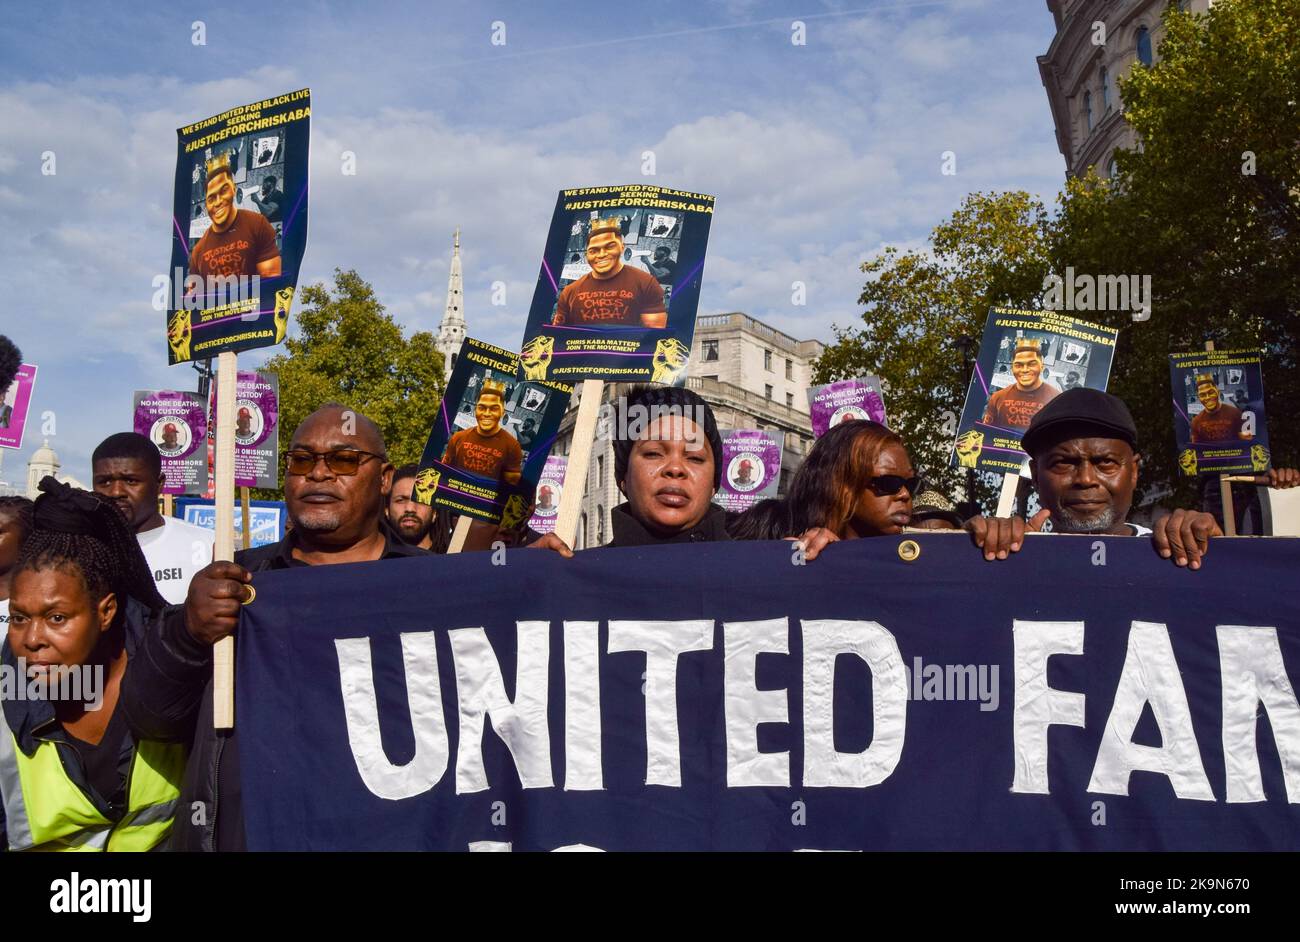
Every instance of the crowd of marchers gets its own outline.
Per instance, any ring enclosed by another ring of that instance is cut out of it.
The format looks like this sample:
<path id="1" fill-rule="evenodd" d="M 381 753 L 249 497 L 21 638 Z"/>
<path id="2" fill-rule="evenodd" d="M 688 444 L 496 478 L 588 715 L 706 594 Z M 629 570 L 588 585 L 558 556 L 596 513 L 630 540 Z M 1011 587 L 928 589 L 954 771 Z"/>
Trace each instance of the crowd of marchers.
<path id="1" fill-rule="evenodd" d="M 93 452 L 93 493 L 45 478 L 38 499 L 0 498 L 0 615 L 8 624 L 3 660 L 37 682 L 62 669 L 89 666 L 104 671 L 98 709 L 83 701 L 4 697 L 0 746 L 0 846 L 12 850 L 241 850 L 245 845 L 238 731 L 213 728 L 213 645 L 238 629 L 241 606 L 250 599 L 259 571 L 347 563 L 365 563 L 447 552 L 454 521 L 444 510 L 415 501 L 416 467 L 393 468 L 378 425 L 340 405 L 326 403 L 295 428 L 283 458 L 288 531 L 280 542 L 236 553 L 234 561 L 212 562 L 213 533 L 158 512 L 163 478 L 159 450 L 147 437 L 126 431 L 108 436 Z M 974 551 L 990 562 L 1027 551 L 1027 532 L 1121 536 L 1148 540 L 1154 552 L 1179 567 L 1200 570 L 1222 523 L 1209 508 L 1175 510 L 1146 527 L 1129 521 L 1142 462 L 1134 421 L 1123 401 L 1087 387 L 1066 390 L 1037 411 L 1022 438 L 1040 508 L 1032 517 L 959 517 L 950 499 L 928 488 L 901 435 L 873 421 L 847 420 L 818 438 L 782 497 L 761 501 L 743 513 L 728 513 L 713 501 L 722 475 L 722 440 L 708 404 L 683 388 L 648 386 L 632 390 L 627 405 L 647 407 L 662 416 L 634 435 L 614 440 L 615 480 L 625 501 L 612 510 L 612 547 L 781 539 L 798 542 L 802 562 L 812 563 L 836 542 L 900 534 L 912 528 L 966 530 Z M 516 547 L 575 555 L 559 536 L 530 530 L 525 519 L 511 528 L 476 522 L 468 529 L 465 552 Z M 1300 483 L 1295 470 L 1275 468 L 1259 481 L 1280 488 Z"/>

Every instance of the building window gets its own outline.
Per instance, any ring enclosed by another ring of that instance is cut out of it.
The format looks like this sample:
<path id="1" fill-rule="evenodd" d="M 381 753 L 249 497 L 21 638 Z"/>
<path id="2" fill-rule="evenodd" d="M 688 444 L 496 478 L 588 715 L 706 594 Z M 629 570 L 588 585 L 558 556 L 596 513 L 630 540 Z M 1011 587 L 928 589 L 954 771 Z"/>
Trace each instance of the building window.
<path id="1" fill-rule="evenodd" d="M 789 409 L 794 407 L 794 397 L 793 393 L 787 392 L 786 395 L 786 405 Z"/>
<path id="2" fill-rule="evenodd" d="M 769 350 L 764 350 L 764 367 L 766 371 L 772 371 L 772 352 Z"/>
<path id="3" fill-rule="evenodd" d="M 707 362 L 719 361 L 719 340 L 704 340 L 702 343 L 702 361 Z"/>
<path id="4" fill-rule="evenodd" d="M 587 518 L 585 512 L 580 514 L 580 518 L 577 537 L 578 544 L 577 548 L 586 548 L 587 543 L 586 539 L 587 531 Z"/>
<path id="5" fill-rule="evenodd" d="M 603 459 L 603 455 L 597 455 L 597 487 L 604 487 L 604 477 L 603 472 L 604 466 Z"/>
<path id="6" fill-rule="evenodd" d="M 1153 61 L 1150 33 L 1147 27 L 1143 26 L 1138 28 L 1136 35 L 1136 49 L 1138 60 L 1145 66 L 1151 66 Z"/>
<path id="7" fill-rule="evenodd" d="M 788 380 L 793 380 L 793 363 L 791 359 L 787 358 L 785 361 L 785 378 Z"/>
<path id="8" fill-rule="evenodd" d="M 602 506 L 598 505 L 596 511 L 596 540 L 592 548 L 603 546 L 605 542 L 605 514 Z"/>
<path id="9" fill-rule="evenodd" d="M 773 389 L 772 385 L 768 384 L 765 387 L 765 398 L 769 400 L 773 399 Z"/>
<path id="10" fill-rule="evenodd" d="M 1100 70 L 1102 101 L 1103 112 L 1108 114 L 1111 109 L 1111 105 L 1108 75 L 1108 71 L 1104 65 Z"/>
<path id="11" fill-rule="evenodd" d="M 708 375 L 704 375 L 700 378 L 707 380 L 717 381 L 719 377 L 717 374 L 710 374 Z"/>
<path id="12" fill-rule="evenodd" d="M 1107 177 L 1114 180 L 1118 170 L 1116 157 L 1112 154 L 1107 165 Z"/>
<path id="13" fill-rule="evenodd" d="M 1083 104 L 1087 131 L 1091 132 L 1093 128 L 1092 97 L 1090 91 L 1085 91 L 1083 98 Z"/>

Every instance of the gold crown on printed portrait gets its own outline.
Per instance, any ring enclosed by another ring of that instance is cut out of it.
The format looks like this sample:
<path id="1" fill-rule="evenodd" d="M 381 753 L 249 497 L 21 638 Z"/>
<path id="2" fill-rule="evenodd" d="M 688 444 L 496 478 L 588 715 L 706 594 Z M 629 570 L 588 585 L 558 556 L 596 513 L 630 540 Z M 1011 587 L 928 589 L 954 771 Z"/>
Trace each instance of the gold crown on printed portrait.
<path id="1" fill-rule="evenodd" d="M 1217 385 L 1214 375 L 1209 373 L 1196 375 L 1196 385 L 1199 386 L 1207 384 L 1212 385 Z"/>
<path id="2" fill-rule="evenodd" d="M 216 174 L 232 172 L 228 153 L 224 153 L 210 159 L 206 163 L 206 175 L 209 179 Z"/>
<path id="3" fill-rule="evenodd" d="M 1015 353 L 1027 351 L 1037 354 L 1041 354 L 1041 345 L 1039 340 L 1031 338 L 1022 338 L 1017 339 L 1015 349 Z"/>
<path id="4" fill-rule="evenodd" d="M 589 238 L 599 235 L 609 233 L 622 237 L 622 229 L 620 220 L 615 217 L 606 217 L 592 222 L 589 234 Z"/>
<path id="5" fill-rule="evenodd" d="M 503 382 L 496 381 L 489 378 L 485 378 L 480 389 L 480 395 L 487 394 L 493 394 L 505 399 L 506 387 Z"/>

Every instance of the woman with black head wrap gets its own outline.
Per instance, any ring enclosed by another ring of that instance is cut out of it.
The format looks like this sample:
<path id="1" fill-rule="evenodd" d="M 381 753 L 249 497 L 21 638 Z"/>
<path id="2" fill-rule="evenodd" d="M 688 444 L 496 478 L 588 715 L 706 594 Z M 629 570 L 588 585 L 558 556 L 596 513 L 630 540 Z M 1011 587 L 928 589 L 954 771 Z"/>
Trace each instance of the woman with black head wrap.
<path id="1" fill-rule="evenodd" d="M 110 501 L 46 477 L 33 509 L 32 525 L 11 574 L 10 616 L 0 681 L 4 689 L 0 736 L 1 846 L 11 850 L 152 850 L 166 845 L 185 764 L 185 746 L 133 739 L 117 706 L 119 686 L 128 661 L 147 626 L 164 608 L 133 532 Z"/>

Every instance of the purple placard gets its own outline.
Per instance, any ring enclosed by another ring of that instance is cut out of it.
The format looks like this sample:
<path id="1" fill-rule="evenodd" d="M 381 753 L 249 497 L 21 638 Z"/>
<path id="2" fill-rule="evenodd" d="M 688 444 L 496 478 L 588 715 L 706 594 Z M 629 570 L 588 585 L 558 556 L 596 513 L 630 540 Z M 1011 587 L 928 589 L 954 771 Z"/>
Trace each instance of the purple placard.
<path id="1" fill-rule="evenodd" d="M 159 449 L 165 481 L 161 492 L 176 495 L 203 495 L 207 487 L 207 417 L 206 404 L 197 392 L 160 390 L 156 391 L 136 391 L 134 395 L 133 428 L 137 433 L 147 436 Z"/>
<path id="2" fill-rule="evenodd" d="M 563 489 L 563 482 L 567 467 L 567 457 L 548 455 L 538 483 L 533 514 L 529 521 L 528 526 L 535 531 L 543 534 L 553 532 L 556 524 L 556 518 Z"/>
<path id="3" fill-rule="evenodd" d="M 30 364 L 21 364 L 14 382 L 0 394 L 0 447 L 21 448 L 37 371 L 37 366 Z"/>
<path id="4" fill-rule="evenodd" d="M 828 430 L 846 419 L 867 419 L 883 424 L 887 424 L 880 379 L 874 375 L 834 382 L 823 386 L 810 388 L 808 392 L 811 423 L 814 437 L 819 438 Z"/>
<path id="5" fill-rule="evenodd" d="M 274 373 L 261 373 L 250 371 L 239 371 L 237 376 L 235 412 L 235 485 L 241 487 L 277 488 L 279 483 L 278 418 L 278 375 Z M 217 383 L 215 378 L 210 388 L 209 416 L 215 417 Z"/>
<path id="6" fill-rule="evenodd" d="M 729 512 L 744 511 L 760 500 L 777 495 L 781 466 L 781 444 L 771 432 L 756 429 L 722 430 L 723 450 L 723 464 L 720 487 L 713 500 Z"/>

